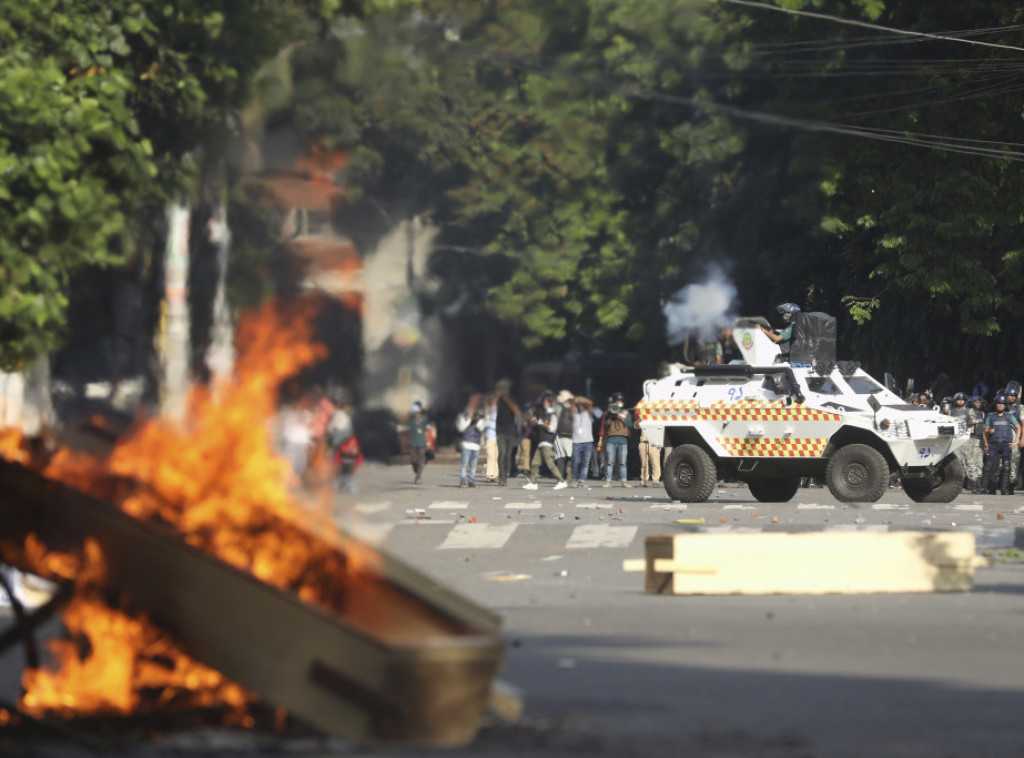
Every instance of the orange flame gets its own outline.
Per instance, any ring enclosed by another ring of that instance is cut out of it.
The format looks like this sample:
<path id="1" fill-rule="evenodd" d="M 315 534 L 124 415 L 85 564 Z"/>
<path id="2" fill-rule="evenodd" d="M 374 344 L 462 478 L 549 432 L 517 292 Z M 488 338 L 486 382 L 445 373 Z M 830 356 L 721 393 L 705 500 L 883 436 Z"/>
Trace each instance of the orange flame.
<path id="1" fill-rule="evenodd" d="M 199 387 L 190 392 L 185 420 L 178 422 L 160 418 L 145 420 L 112 452 L 106 468 L 94 458 L 62 450 L 52 456 L 42 473 L 89 493 L 109 499 L 118 489 L 109 478 L 131 483 L 119 506 L 135 518 L 161 521 L 176 527 L 187 543 L 300 598 L 338 612 L 341 597 L 355 573 L 372 567 L 373 552 L 356 552 L 350 544 L 340 552 L 330 519 L 299 507 L 289 488 L 290 464 L 275 452 L 269 419 L 275 414 L 281 382 L 325 355 L 324 347 L 312 343 L 309 314 L 301 309 L 285 311 L 269 305 L 242 320 L 236 338 L 237 358 L 234 377 L 211 390 Z M 63 616 L 72 640 L 52 643 L 57 668 L 25 672 L 23 706 L 29 714 L 129 713 L 138 708 L 142 690 L 159 690 L 158 703 L 181 700 L 187 691 L 190 705 L 227 704 L 244 725 L 244 708 L 255 696 L 184 654 L 144 616 L 113 610 L 98 598 L 104 569 L 99 547 L 87 540 L 82 556 L 49 552 L 41 541 L 30 537 L 20 549 L 13 548 L 23 565 L 42 574 L 75 581 L 76 597 Z M 7 457 L 20 450 L 20 440 L 1 436 L 0 455 Z M 81 639 L 88 639 L 88 655 L 80 655 Z"/>

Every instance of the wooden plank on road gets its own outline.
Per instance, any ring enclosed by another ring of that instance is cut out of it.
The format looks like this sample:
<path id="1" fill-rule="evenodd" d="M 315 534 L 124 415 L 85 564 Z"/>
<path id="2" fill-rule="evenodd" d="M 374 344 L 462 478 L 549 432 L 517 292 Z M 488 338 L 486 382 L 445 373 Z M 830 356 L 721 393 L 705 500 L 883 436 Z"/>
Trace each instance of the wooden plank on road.
<path id="1" fill-rule="evenodd" d="M 649 537 L 646 542 L 646 567 L 645 588 L 648 593 L 699 594 L 760 594 L 891 593 L 971 590 L 973 584 L 975 560 L 975 536 L 968 532 L 859 532 L 687 534 Z"/>

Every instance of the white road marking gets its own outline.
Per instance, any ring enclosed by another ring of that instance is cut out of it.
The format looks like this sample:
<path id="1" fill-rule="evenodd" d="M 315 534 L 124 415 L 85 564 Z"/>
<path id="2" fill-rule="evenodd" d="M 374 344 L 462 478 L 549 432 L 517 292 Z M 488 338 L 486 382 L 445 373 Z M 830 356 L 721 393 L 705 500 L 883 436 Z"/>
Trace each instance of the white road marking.
<path id="1" fill-rule="evenodd" d="M 965 511 L 983 511 L 984 509 L 983 505 L 974 503 L 968 504 L 960 504 L 954 505 L 954 510 Z"/>
<path id="2" fill-rule="evenodd" d="M 384 502 L 370 503 L 359 503 L 354 506 L 353 510 L 360 513 L 369 514 L 378 513 L 389 509 L 392 504 L 389 500 Z"/>
<path id="3" fill-rule="evenodd" d="M 687 510 L 689 506 L 685 503 L 672 503 L 668 504 L 654 504 L 650 506 L 650 509 L 665 510 Z"/>
<path id="4" fill-rule="evenodd" d="M 567 549 L 582 548 L 597 548 L 601 547 L 618 548 L 628 547 L 633 540 L 638 530 L 638 526 L 613 526 L 605 524 L 597 525 L 583 525 L 576 528 L 566 545 Z"/>
<path id="5" fill-rule="evenodd" d="M 356 538 L 375 546 L 382 544 L 394 526 L 392 523 L 371 523 L 358 521 L 345 525 L 346 531 Z"/>
<path id="6" fill-rule="evenodd" d="M 610 509 L 614 506 L 609 503 L 578 503 L 574 506 L 577 508 L 584 509 Z"/>
<path id="7" fill-rule="evenodd" d="M 435 501 L 427 507 L 430 509 L 468 509 L 468 502 L 448 501 Z"/>
<path id="8" fill-rule="evenodd" d="M 445 540 L 437 549 L 497 549 L 503 547 L 516 529 L 517 524 L 508 524 L 496 525 L 480 523 L 473 524 L 458 524 L 449 532 Z"/>
<path id="9" fill-rule="evenodd" d="M 810 503 L 806 504 L 798 504 L 797 510 L 832 510 L 836 507 L 834 505 L 822 504 L 817 504 Z"/>
<path id="10" fill-rule="evenodd" d="M 532 502 L 511 502 L 504 505 L 505 509 L 539 509 L 543 505 L 538 501 L 534 501 Z"/>
<path id="11" fill-rule="evenodd" d="M 874 503 L 871 507 L 875 510 L 908 510 L 910 505 L 903 504 Z"/>
<path id="12" fill-rule="evenodd" d="M 742 505 L 738 504 L 732 504 L 728 505 L 724 505 L 723 508 L 725 510 L 755 510 L 755 506 Z"/>

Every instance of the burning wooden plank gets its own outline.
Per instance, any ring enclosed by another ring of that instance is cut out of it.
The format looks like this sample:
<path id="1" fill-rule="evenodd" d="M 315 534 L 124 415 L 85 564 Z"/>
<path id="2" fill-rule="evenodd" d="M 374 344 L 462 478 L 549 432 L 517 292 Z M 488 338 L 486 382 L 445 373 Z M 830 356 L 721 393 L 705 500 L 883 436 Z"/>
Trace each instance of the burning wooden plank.
<path id="1" fill-rule="evenodd" d="M 332 608 L 317 607 L 186 545 L 174 530 L 132 518 L 110 504 L 55 483 L 20 465 L 0 461 L 0 555 L 13 564 L 23 563 L 18 548 L 32 533 L 52 552 L 80 551 L 86 538 L 97 541 L 107 566 L 102 588 L 124 599 L 174 636 L 187 653 L 319 729 L 361 743 L 407 743 L 450 746 L 464 744 L 473 738 L 502 656 L 498 618 L 390 557 L 379 555 L 372 571 L 350 572 Z M 339 565 L 350 565 L 343 538 L 335 553 Z M 39 566 L 20 566 L 35 572 Z"/>

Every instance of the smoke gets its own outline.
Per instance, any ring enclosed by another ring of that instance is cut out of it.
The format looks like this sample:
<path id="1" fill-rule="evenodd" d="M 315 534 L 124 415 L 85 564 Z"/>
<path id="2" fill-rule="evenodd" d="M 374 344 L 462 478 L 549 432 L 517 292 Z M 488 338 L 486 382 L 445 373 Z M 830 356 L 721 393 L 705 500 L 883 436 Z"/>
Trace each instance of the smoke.
<path id="1" fill-rule="evenodd" d="M 724 270 L 718 266 L 713 266 L 708 269 L 703 282 L 690 284 L 677 291 L 662 308 L 666 318 L 668 343 L 673 346 L 682 343 L 690 332 L 696 331 L 708 335 L 716 328 L 731 325 L 735 319 L 735 312 L 737 292 L 736 287 L 728 278 Z"/>

